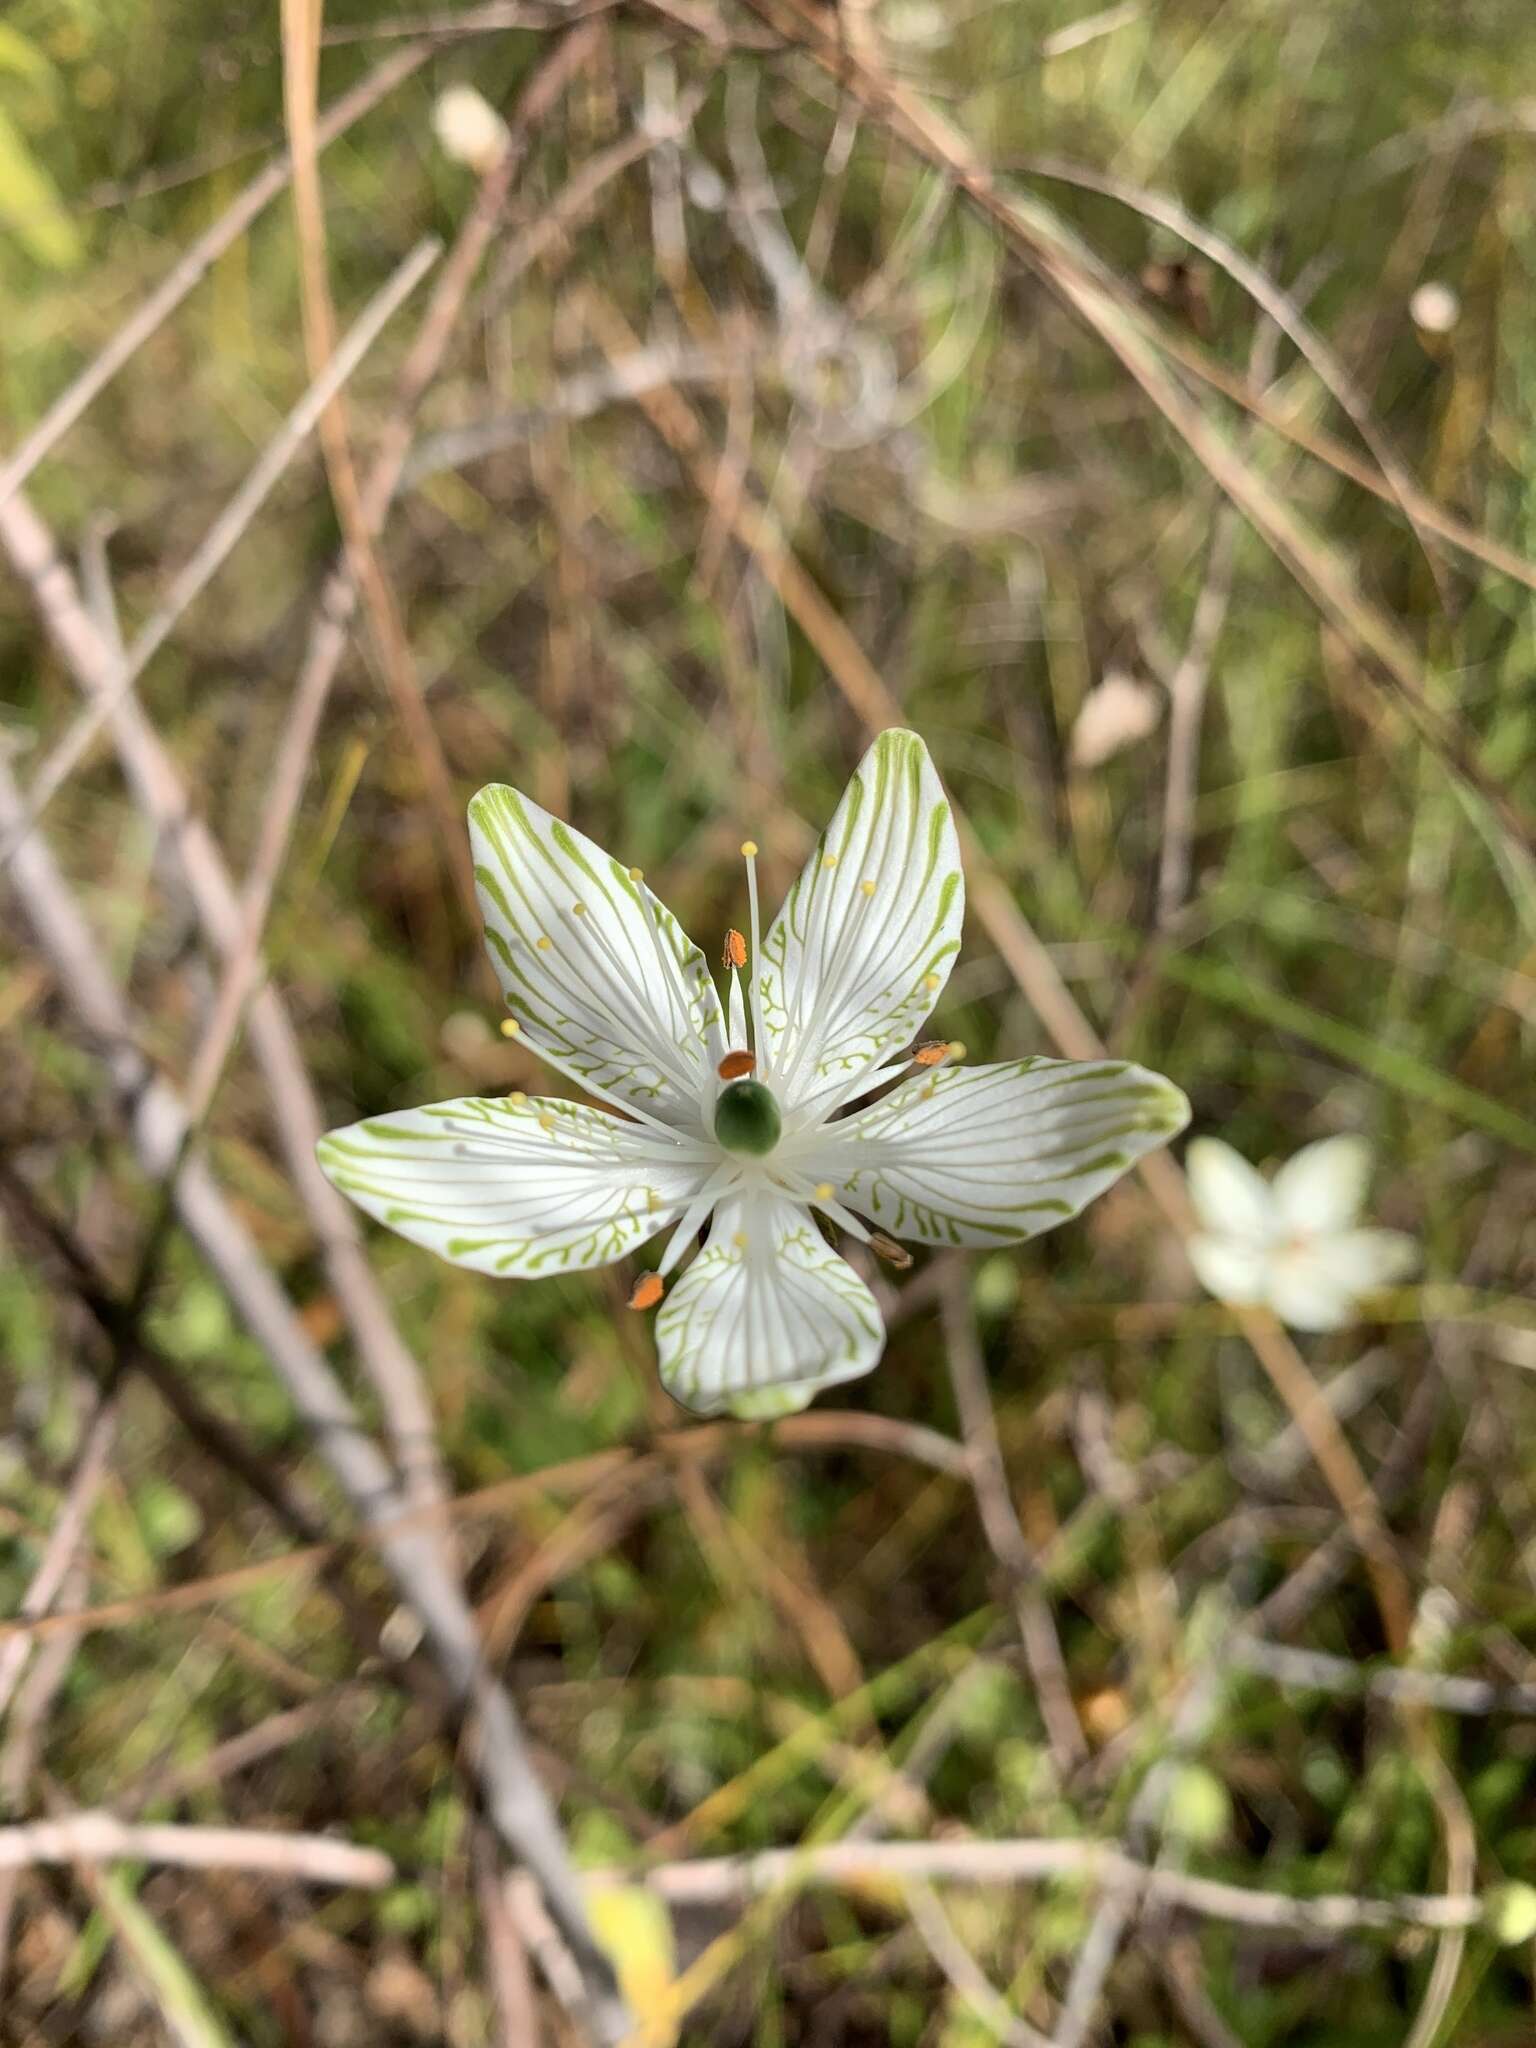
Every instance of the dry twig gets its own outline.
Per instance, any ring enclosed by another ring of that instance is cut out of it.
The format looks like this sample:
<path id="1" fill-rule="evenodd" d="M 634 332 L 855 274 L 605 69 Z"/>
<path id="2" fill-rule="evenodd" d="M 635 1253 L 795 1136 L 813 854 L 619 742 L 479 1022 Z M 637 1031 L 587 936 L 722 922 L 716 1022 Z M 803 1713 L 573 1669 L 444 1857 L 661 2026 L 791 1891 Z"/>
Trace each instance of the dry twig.
<path id="1" fill-rule="evenodd" d="M 1410 1894 L 1378 1899 L 1334 1892 L 1295 1898 L 1142 1863 L 1111 1844 L 1073 1838 L 1058 1840 L 959 1840 L 889 1843 L 833 1843 L 655 1865 L 643 1873 L 643 1882 L 673 1904 L 738 1901 L 810 1882 L 879 1889 L 915 1879 L 981 1885 L 1030 1883 L 1062 1878 L 1102 1886 L 1123 1885 L 1135 1905 L 1150 1899 L 1203 1918 L 1308 1937 L 1415 1927 L 1436 1930 L 1475 1928 L 1484 1918 L 1485 1902 L 1474 1895 Z M 620 1872 L 598 1873 L 593 1878 L 619 1878 Z"/>
<path id="2" fill-rule="evenodd" d="M 396 1880 L 395 1863 L 383 1851 L 320 1835 L 220 1827 L 125 1822 L 105 1811 L 82 1811 L 0 1828 L 0 1870 L 19 1870 L 42 1864 L 99 1863 L 128 1860 L 192 1869 L 228 1869 L 300 1883 L 378 1889 Z"/>

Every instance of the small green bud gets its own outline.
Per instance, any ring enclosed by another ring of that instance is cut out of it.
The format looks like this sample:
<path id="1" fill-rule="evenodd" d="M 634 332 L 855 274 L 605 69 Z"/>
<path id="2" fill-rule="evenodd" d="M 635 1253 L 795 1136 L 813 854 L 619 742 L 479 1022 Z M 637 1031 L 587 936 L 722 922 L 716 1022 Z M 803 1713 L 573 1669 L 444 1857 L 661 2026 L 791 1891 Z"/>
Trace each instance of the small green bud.
<path id="1" fill-rule="evenodd" d="M 1491 1892 L 1487 1900 L 1487 1925 L 1495 1940 L 1505 1946 L 1518 1945 L 1536 1937 L 1536 1887 L 1524 1882 L 1510 1882 Z"/>
<path id="2" fill-rule="evenodd" d="M 1021 1281 L 1015 1260 L 1008 1253 L 996 1253 L 984 1260 L 977 1269 L 972 1287 L 973 1299 L 977 1310 L 982 1316 L 1000 1318 L 1009 1314 L 1016 1306 L 1021 1292 Z"/>
<path id="3" fill-rule="evenodd" d="M 1221 1781 L 1205 1765 L 1186 1763 L 1176 1767 L 1169 1782 L 1162 1822 L 1167 1833 L 1197 1847 L 1214 1847 L 1228 1832 L 1232 1819 L 1230 1796 Z"/>
<path id="4" fill-rule="evenodd" d="M 802 1384 L 784 1385 L 743 1392 L 733 1397 L 728 1404 L 727 1412 L 737 1420 L 748 1422 L 769 1422 L 787 1417 L 806 1408 L 819 1390 L 814 1381 Z"/>
<path id="5" fill-rule="evenodd" d="M 768 1088 L 755 1080 L 744 1079 L 731 1082 L 722 1090 L 717 1100 L 714 1122 L 715 1137 L 724 1149 L 731 1152 L 760 1157 L 770 1153 L 778 1143 L 782 1127 L 778 1105 Z"/>

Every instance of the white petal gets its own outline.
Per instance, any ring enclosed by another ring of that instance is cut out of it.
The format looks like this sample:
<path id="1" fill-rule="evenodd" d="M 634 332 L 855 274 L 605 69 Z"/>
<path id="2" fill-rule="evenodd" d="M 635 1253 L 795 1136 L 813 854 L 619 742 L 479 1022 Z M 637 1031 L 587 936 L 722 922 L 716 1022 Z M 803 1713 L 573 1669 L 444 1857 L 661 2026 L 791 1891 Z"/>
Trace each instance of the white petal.
<path id="1" fill-rule="evenodd" d="M 1130 1063 L 1030 1059 L 973 1068 L 949 1066 L 918 1074 L 866 1110 L 829 1125 L 784 1161 L 809 1178 L 831 1180 L 841 1202 L 897 1236 L 940 1244 L 985 1245 L 1029 1238 L 1075 1215 L 1148 1151 L 1169 1141 L 1188 1121 L 1189 1103 L 1171 1082 Z"/>
<path id="2" fill-rule="evenodd" d="M 1187 1240 L 1185 1248 L 1198 1280 L 1205 1289 L 1220 1300 L 1241 1305 L 1256 1305 L 1267 1298 L 1270 1253 L 1264 1248 L 1244 1239 L 1214 1235 L 1196 1235 Z"/>
<path id="3" fill-rule="evenodd" d="M 1346 1272 L 1357 1292 L 1364 1295 L 1406 1280 L 1418 1269 L 1421 1249 L 1411 1235 L 1393 1230 L 1368 1228 L 1344 1231 L 1331 1240 L 1328 1247 L 1336 1269 Z"/>
<path id="4" fill-rule="evenodd" d="M 535 1097 L 519 1105 L 500 1098 L 465 1098 L 367 1120 L 328 1134 L 316 1148 L 321 1166 L 335 1185 L 378 1221 L 455 1263 L 495 1275 L 528 1277 L 600 1266 L 629 1253 L 677 1217 L 711 1170 L 706 1150 L 578 1103 Z"/>
<path id="5" fill-rule="evenodd" d="M 1322 1332 L 1343 1328 L 1356 1319 L 1356 1293 L 1347 1276 L 1336 1270 L 1323 1245 L 1308 1243 L 1287 1248 L 1276 1255 L 1269 1270 L 1269 1304 L 1281 1321 L 1298 1330 Z"/>
<path id="6" fill-rule="evenodd" d="M 1304 1241 L 1276 1256 L 1271 1270 L 1270 1301 L 1277 1315 L 1297 1329 L 1320 1331 L 1341 1328 L 1356 1319 L 1360 1299 L 1411 1275 L 1418 1263 L 1418 1247 L 1412 1238 L 1396 1231 L 1361 1229 Z"/>
<path id="7" fill-rule="evenodd" d="M 1368 1139 L 1355 1135 L 1340 1135 L 1309 1144 L 1293 1156 L 1276 1174 L 1271 1193 L 1283 1233 L 1330 1233 L 1348 1228 L 1360 1213 L 1371 1168 L 1372 1152 Z"/>
<path id="8" fill-rule="evenodd" d="M 595 843 L 507 785 L 488 785 L 469 804 L 469 826 L 489 952 L 513 1015 L 573 1073 L 670 1124 L 697 1127 L 711 1064 L 711 1048 L 724 1036 L 718 997 L 702 954 L 648 889 Z"/>
<path id="9" fill-rule="evenodd" d="M 1268 1183 L 1246 1160 L 1222 1140 L 1202 1136 L 1192 1141 L 1185 1151 L 1185 1167 L 1191 1199 L 1203 1227 L 1213 1234 L 1239 1236 L 1263 1242 L 1273 1236 L 1277 1228 L 1273 1195 Z"/>
<path id="10" fill-rule="evenodd" d="M 873 1063 L 908 1043 L 932 1008 L 958 949 L 965 900 L 959 850 L 949 806 L 922 741 L 914 733 L 890 729 L 879 736 L 855 772 L 835 814 L 763 942 L 759 972 L 771 1072 L 766 1076 L 790 1111 L 838 1075 L 853 1080 Z"/>
<path id="11" fill-rule="evenodd" d="M 879 1358 L 885 1335 L 875 1300 L 859 1276 L 825 1241 L 807 1210 L 781 1195 L 764 1190 L 725 1199 L 716 1210 L 709 1240 L 660 1307 L 655 1325 L 662 1382 L 677 1401 L 700 1413 L 733 1410 L 744 1399 L 750 1411 L 770 1389 L 803 1392 L 807 1400 L 820 1388 L 869 1372 Z"/>

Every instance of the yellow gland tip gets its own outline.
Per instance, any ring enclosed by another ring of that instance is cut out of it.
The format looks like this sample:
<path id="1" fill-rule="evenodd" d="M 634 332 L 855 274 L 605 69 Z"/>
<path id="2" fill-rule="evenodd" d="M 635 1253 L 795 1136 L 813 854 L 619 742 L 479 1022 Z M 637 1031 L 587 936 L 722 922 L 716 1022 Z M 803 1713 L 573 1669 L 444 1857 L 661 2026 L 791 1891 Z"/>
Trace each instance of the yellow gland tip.
<path id="1" fill-rule="evenodd" d="M 740 850 L 742 856 L 749 859 L 755 857 L 759 851 L 758 843 L 753 840 L 749 839 L 742 842 Z"/>
<path id="2" fill-rule="evenodd" d="M 520 1021 L 513 1016 L 502 1019 L 499 1027 L 501 1034 L 510 1038 L 517 1036 L 521 1029 Z"/>
<path id="3" fill-rule="evenodd" d="M 935 973 L 930 972 L 923 977 L 923 987 L 930 992 L 936 991 L 940 985 L 940 977 Z"/>
<path id="4" fill-rule="evenodd" d="M 835 1191 L 832 1183 L 823 1181 L 815 1186 L 814 1193 L 814 1199 L 819 1202 L 826 1202 L 832 1198 Z"/>
<path id="5" fill-rule="evenodd" d="M 552 939 L 547 935 L 540 935 L 535 942 L 538 949 L 547 951 L 551 949 L 552 945 Z"/>
<path id="6" fill-rule="evenodd" d="M 583 902 L 577 901 L 572 906 L 572 914 L 579 917 L 586 914 L 587 907 Z"/>
<path id="7" fill-rule="evenodd" d="M 547 1133 L 552 1133 L 556 1130 L 557 1126 L 555 1117 L 547 1112 L 539 1116 L 538 1121 L 540 1128 Z"/>
<path id="8" fill-rule="evenodd" d="M 629 868 L 628 873 L 629 879 L 634 882 L 639 882 L 643 880 L 643 871 L 639 866 Z"/>
<path id="9" fill-rule="evenodd" d="M 736 1232 L 733 1238 L 733 1244 L 738 1248 L 744 1250 L 748 1247 L 749 1239 L 745 1232 Z"/>
<path id="10" fill-rule="evenodd" d="M 967 1049 L 963 1042 L 957 1040 L 949 1042 L 947 1050 L 949 1059 L 954 1060 L 959 1060 L 965 1057 Z"/>
<path id="11" fill-rule="evenodd" d="M 830 852 L 824 855 L 821 865 L 825 871 L 835 869 L 838 863 L 838 855 Z"/>
<path id="12" fill-rule="evenodd" d="M 513 1090 L 507 1098 L 510 1105 L 516 1108 L 524 1107 L 529 1099 L 523 1090 Z"/>
<path id="13" fill-rule="evenodd" d="M 877 885 L 875 879 L 864 879 L 860 885 L 861 891 L 866 898 L 871 898 L 876 894 Z"/>

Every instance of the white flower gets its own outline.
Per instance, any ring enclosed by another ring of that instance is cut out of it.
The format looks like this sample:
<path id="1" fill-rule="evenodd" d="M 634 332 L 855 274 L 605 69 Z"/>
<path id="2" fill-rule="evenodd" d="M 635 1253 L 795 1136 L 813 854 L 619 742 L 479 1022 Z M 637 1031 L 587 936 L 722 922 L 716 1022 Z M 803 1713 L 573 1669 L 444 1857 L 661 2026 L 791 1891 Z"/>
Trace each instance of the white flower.
<path id="1" fill-rule="evenodd" d="M 1161 715 L 1162 701 L 1158 691 L 1121 670 L 1110 670 L 1084 699 L 1073 726 L 1069 743 L 1069 759 L 1073 768 L 1092 770 L 1153 732 Z"/>
<path id="2" fill-rule="evenodd" d="M 1421 331 L 1442 336 L 1454 329 L 1461 316 L 1461 301 L 1455 290 L 1443 281 L 1431 280 L 1420 285 L 1413 293 L 1409 305 L 1410 317 Z"/>
<path id="3" fill-rule="evenodd" d="M 695 1410 L 761 1416 L 802 1408 L 819 1389 L 872 1369 L 885 1335 L 872 1292 L 823 1235 L 823 1223 L 909 1264 L 887 1231 L 923 1244 L 989 1246 L 1025 1239 L 1068 1218 L 1187 1121 L 1188 1103 L 1172 1083 L 1121 1060 L 1077 1063 L 1037 1058 L 963 1069 L 958 1044 L 910 1045 L 942 989 L 959 945 L 964 895 L 955 825 L 923 743 L 911 732 L 887 731 L 871 747 L 776 920 L 760 944 L 755 844 L 745 842 L 750 941 L 730 933 L 724 1007 L 703 957 L 641 877 L 514 789 L 492 784 L 471 801 L 469 818 L 487 939 L 511 1015 L 502 1028 L 607 1108 L 551 1097 L 458 1100 L 360 1122 L 321 1141 L 320 1161 L 335 1184 L 378 1220 L 454 1262 L 494 1275 L 527 1276 L 596 1268 L 670 1230 L 657 1270 L 637 1283 L 632 1306 L 651 1307 L 706 1223 L 709 1238 L 665 1299 L 656 1322 L 662 1379 L 675 1398 Z"/>
<path id="4" fill-rule="evenodd" d="M 438 141 L 447 156 L 482 175 L 494 167 L 504 155 L 510 139 L 508 126 L 501 114 L 472 86 L 460 84 L 445 89 L 434 102 L 432 118 Z"/>
<path id="5" fill-rule="evenodd" d="M 1306 1146 L 1267 1181 L 1226 1143 L 1208 1136 L 1191 1142 L 1185 1160 L 1190 1192 L 1203 1232 L 1190 1238 L 1186 1247 L 1198 1278 L 1213 1295 L 1232 1304 L 1268 1306 L 1283 1322 L 1305 1331 L 1343 1328 L 1354 1319 L 1361 1298 L 1407 1277 L 1419 1262 L 1416 1243 L 1401 1232 L 1357 1226 L 1371 1167 L 1371 1148 L 1365 1139 L 1345 1134 Z"/>

